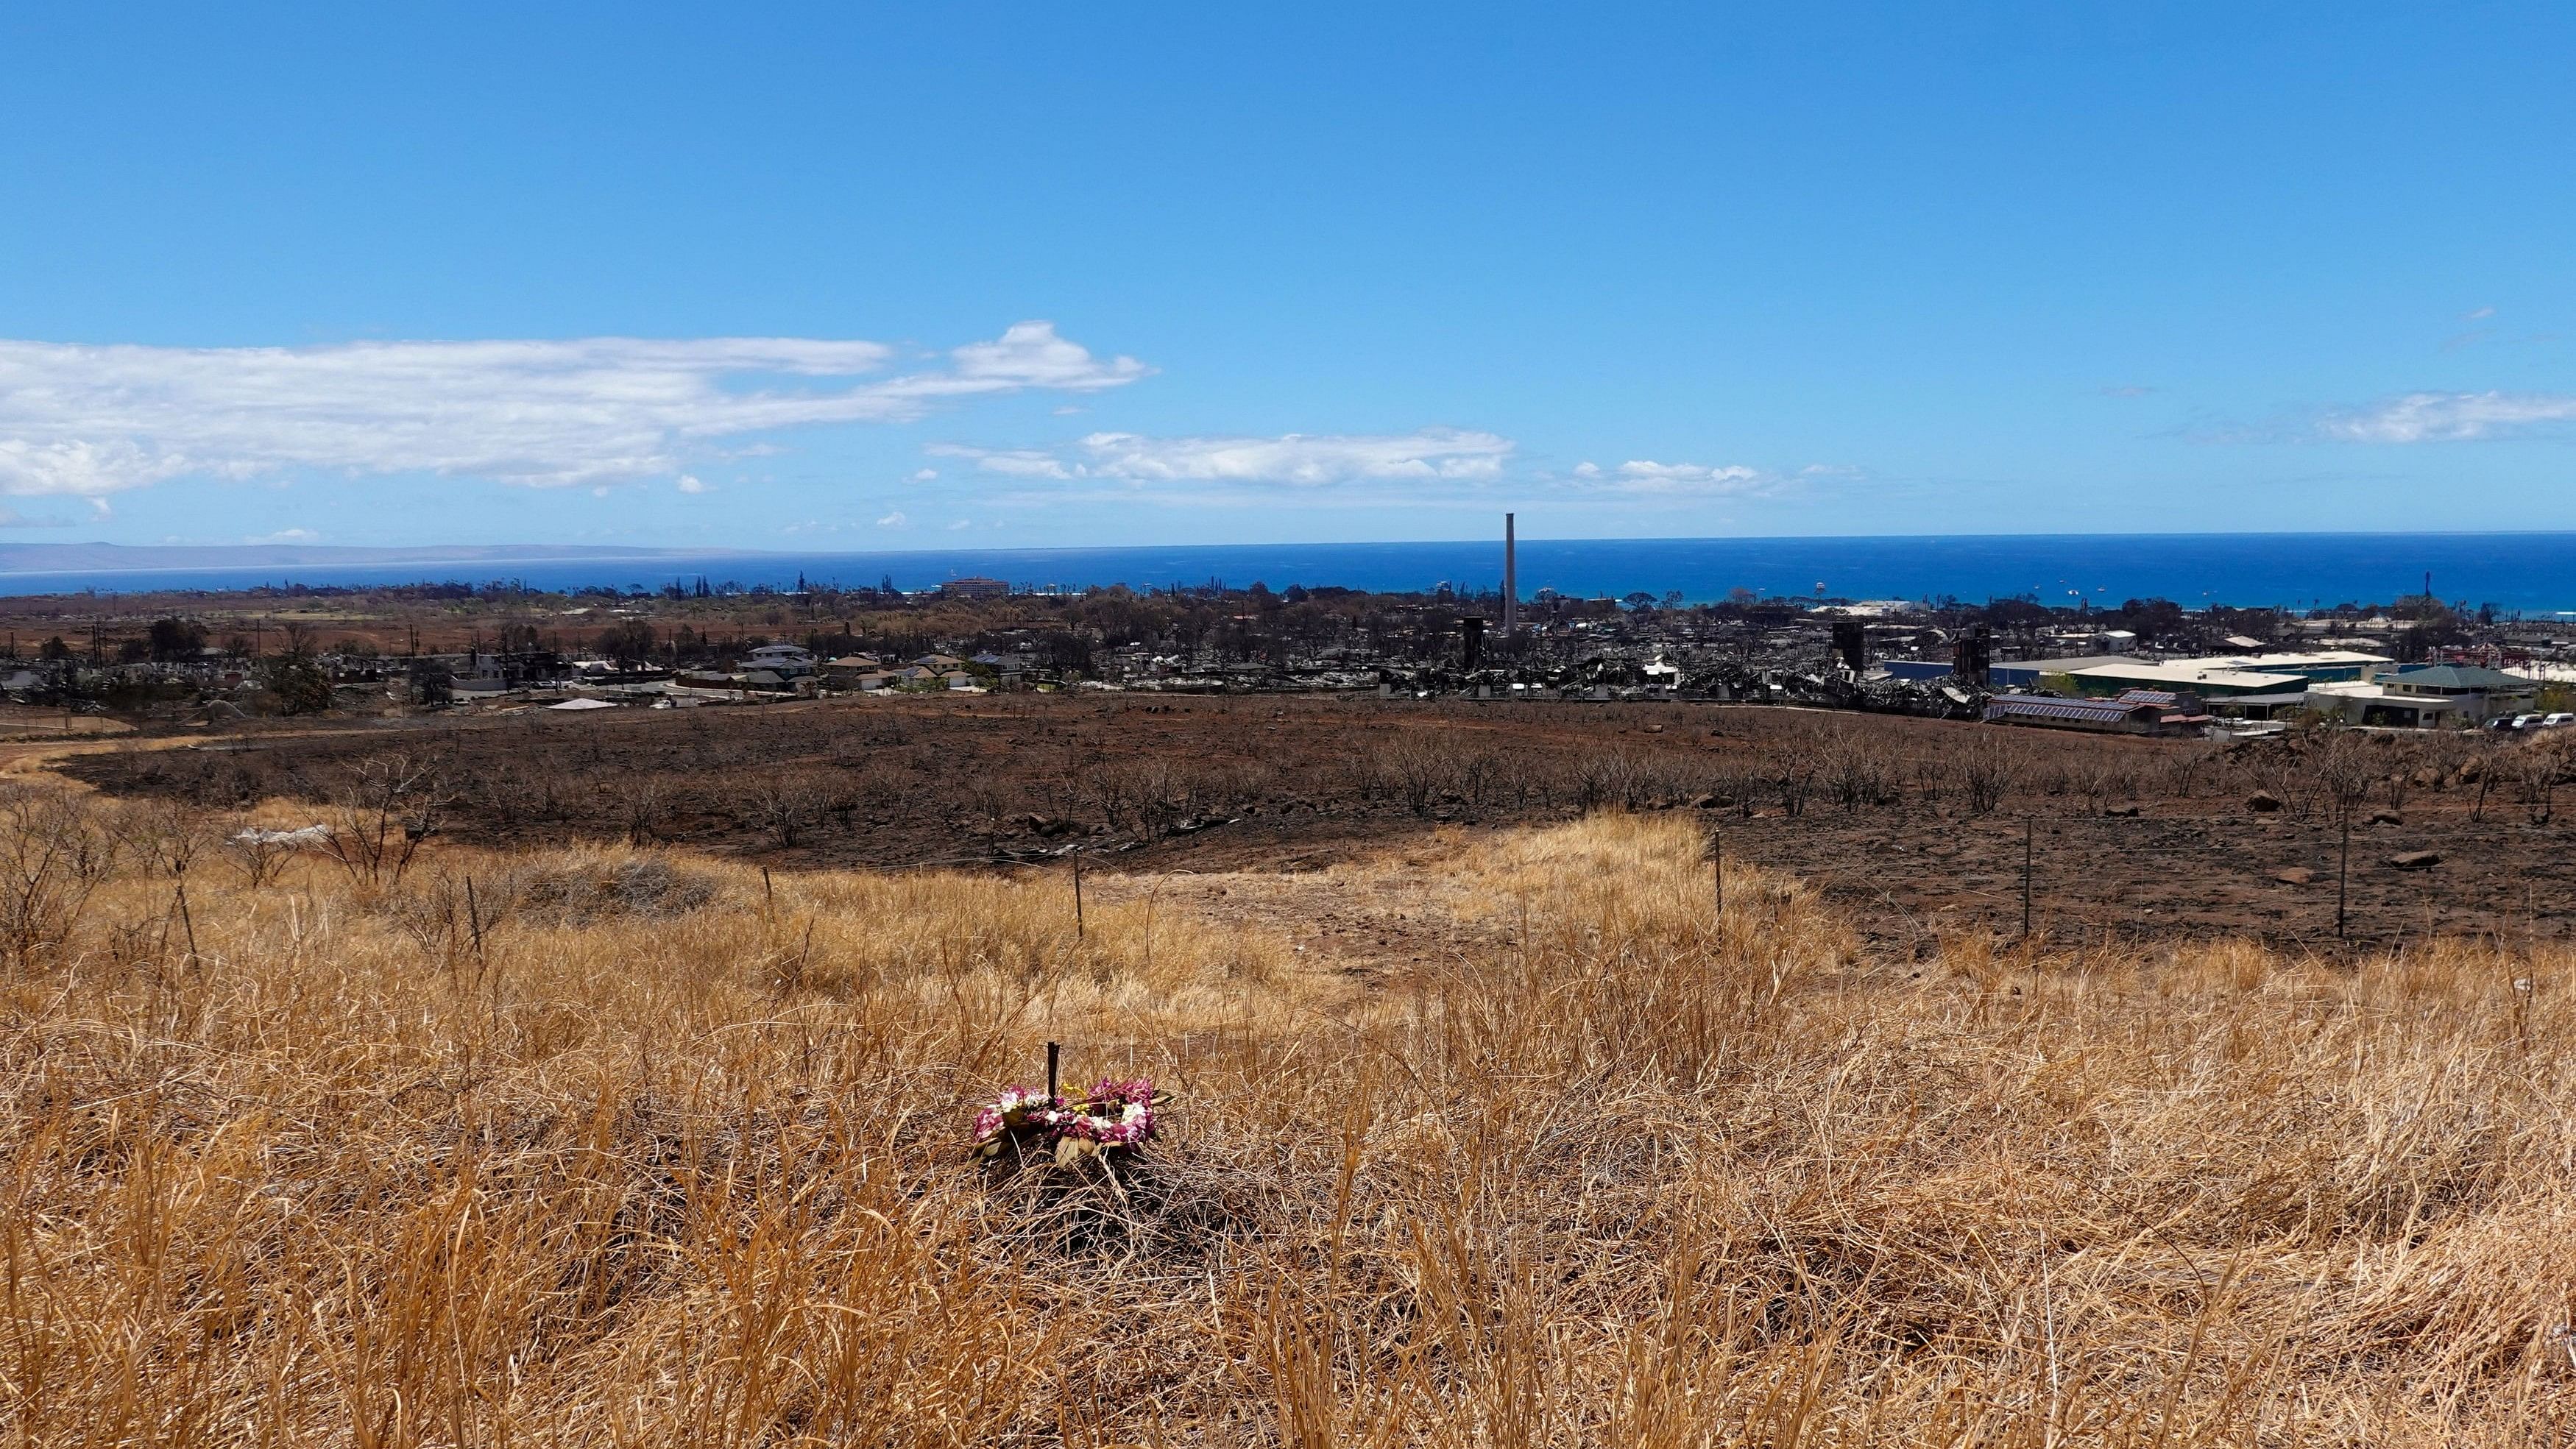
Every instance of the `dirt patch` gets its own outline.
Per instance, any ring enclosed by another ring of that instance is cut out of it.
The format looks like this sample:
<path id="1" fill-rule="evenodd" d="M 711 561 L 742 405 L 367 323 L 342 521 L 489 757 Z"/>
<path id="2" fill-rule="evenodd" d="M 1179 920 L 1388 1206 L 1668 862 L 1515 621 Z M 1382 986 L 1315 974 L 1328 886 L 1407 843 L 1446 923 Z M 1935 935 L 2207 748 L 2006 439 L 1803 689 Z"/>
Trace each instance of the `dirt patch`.
<path id="1" fill-rule="evenodd" d="M 1461 909 L 1474 855 L 1495 849 L 1500 833 L 1490 828 L 1450 827 L 1346 850 L 1330 865 L 1295 870 L 1176 868 L 1098 876 L 1086 887 L 1105 901 L 1152 901 L 1214 920 L 1255 926 L 1288 940 L 1298 954 L 1347 974 L 1379 981 L 1399 980 L 1426 966 L 1485 955 L 1514 941 L 1513 930 Z"/>

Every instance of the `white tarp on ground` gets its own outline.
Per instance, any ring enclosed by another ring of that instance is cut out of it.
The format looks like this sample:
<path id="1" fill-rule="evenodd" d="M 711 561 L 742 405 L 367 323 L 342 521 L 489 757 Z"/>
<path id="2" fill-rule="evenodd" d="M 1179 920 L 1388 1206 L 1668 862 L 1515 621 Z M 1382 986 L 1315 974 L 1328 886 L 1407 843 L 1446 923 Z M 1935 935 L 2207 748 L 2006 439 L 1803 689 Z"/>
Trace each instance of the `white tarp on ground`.
<path id="1" fill-rule="evenodd" d="M 293 848 L 320 847 L 328 845 L 333 833 L 330 826 L 319 823 L 292 830 L 278 830 L 246 829 L 233 836 L 236 843 Z"/>
<path id="2" fill-rule="evenodd" d="M 546 707 L 552 710 L 561 711 L 583 711 L 616 708 L 611 701 L 585 697 L 567 699 Z"/>

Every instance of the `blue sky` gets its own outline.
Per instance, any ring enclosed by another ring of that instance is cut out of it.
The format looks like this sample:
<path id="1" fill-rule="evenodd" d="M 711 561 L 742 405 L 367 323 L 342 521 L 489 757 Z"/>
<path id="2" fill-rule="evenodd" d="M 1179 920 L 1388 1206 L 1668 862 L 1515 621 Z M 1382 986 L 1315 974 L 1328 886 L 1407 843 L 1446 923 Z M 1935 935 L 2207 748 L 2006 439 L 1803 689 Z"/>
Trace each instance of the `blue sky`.
<path id="1" fill-rule="evenodd" d="M 0 15 L 0 499 L 18 541 L 564 542 L 814 549 L 1473 537 L 1510 507 L 1540 536 L 2576 527 L 2576 9 L 2564 6 L 1733 7 L 1685 5 L 129 6 L 17 4 Z"/>

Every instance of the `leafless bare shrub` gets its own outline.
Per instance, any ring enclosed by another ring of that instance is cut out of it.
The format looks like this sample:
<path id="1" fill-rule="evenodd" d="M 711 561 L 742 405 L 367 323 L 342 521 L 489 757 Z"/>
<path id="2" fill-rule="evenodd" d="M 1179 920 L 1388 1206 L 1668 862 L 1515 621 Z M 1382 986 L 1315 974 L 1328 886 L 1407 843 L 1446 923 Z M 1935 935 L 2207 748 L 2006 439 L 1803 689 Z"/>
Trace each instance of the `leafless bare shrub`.
<path id="1" fill-rule="evenodd" d="M 273 880 L 295 848 L 270 838 L 267 832 L 245 832 L 225 839 L 223 851 L 240 868 L 249 887 L 256 889 Z"/>
<path id="2" fill-rule="evenodd" d="M 492 923 L 479 919 L 480 896 L 469 911 L 463 885 L 454 877 L 442 871 L 425 884 L 416 880 L 404 888 L 388 891 L 378 899 L 377 909 L 432 962 L 452 969 L 466 950 L 479 942 L 482 934 Z"/>
<path id="3" fill-rule="evenodd" d="M 1141 833 L 1149 839 L 1161 839 L 1187 815 L 1189 806 L 1180 774 L 1158 758 L 1130 767 L 1137 822 Z"/>
<path id="4" fill-rule="evenodd" d="M 1112 830 L 1127 830 L 1134 821 L 1137 801 L 1137 783 L 1130 769 L 1089 761 L 1078 767 L 1077 787 Z"/>
<path id="5" fill-rule="evenodd" d="M 71 796 L 52 790 L 17 788 L 0 795 L 0 938 L 19 970 L 26 971 L 69 940 L 92 893 L 113 867 L 116 838 Z"/>
<path id="6" fill-rule="evenodd" d="M 372 756 L 351 766 L 336 799 L 334 827 L 322 852 L 338 862 L 353 879 L 372 888 L 397 887 L 425 842 L 437 829 L 449 802 L 434 762 L 405 753 Z"/>
<path id="7" fill-rule="evenodd" d="M 117 819 L 120 834 L 131 850 L 154 871 L 180 879 L 218 836 L 205 812 L 177 798 L 166 797 L 127 808 Z"/>
<path id="8" fill-rule="evenodd" d="M 1988 731 L 1972 739 L 1954 758 L 1954 772 L 1961 798 L 1971 814 L 1982 815 L 1996 811 L 2024 772 L 2020 753 L 2002 737 L 1999 731 Z"/>
<path id="9" fill-rule="evenodd" d="M 2174 750 L 2165 756 L 2157 772 L 2162 792 L 2174 798 L 2187 800 L 2195 796 L 2203 782 L 2210 777 L 2220 760 L 2219 752 L 2208 744 L 2189 744 Z"/>
<path id="10" fill-rule="evenodd" d="M 665 812 L 665 791 L 661 777 L 651 772 L 639 771 L 622 776 L 611 789 L 616 808 L 628 842 L 634 845 L 648 845 L 659 839 L 659 826 Z"/>
<path id="11" fill-rule="evenodd" d="M 2304 759 L 2300 748 L 2286 742 L 2270 742 L 2244 757 L 2242 771 L 2251 788 L 2279 800 L 2293 818 L 2305 819 L 2314 804 L 2315 776 Z"/>
<path id="12" fill-rule="evenodd" d="M 1469 804 L 1480 809 L 1487 805 L 1497 788 L 1505 772 L 1504 763 L 1494 752 L 1482 749 L 1469 748 L 1456 751 L 1453 756 L 1455 786 Z"/>
<path id="13" fill-rule="evenodd" d="M 1757 806 L 1757 798 L 1766 785 L 1762 772 L 1745 758 L 1731 756 L 1721 762 L 1714 772 L 1718 794 L 1744 818 L 1750 819 Z"/>
<path id="14" fill-rule="evenodd" d="M 2385 772 L 2378 783 L 2381 795 L 2390 810 L 2402 811 L 2419 774 L 2424 769 L 2424 756 L 2420 744 L 2410 741 L 2390 748 L 2383 766 Z"/>
<path id="15" fill-rule="evenodd" d="M 1372 801 L 1387 792 L 1389 772 L 1381 751 L 1376 747 L 1364 746 L 1347 752 L 1339 762 L 1339 770 L 1345 789 L 1361 801 Z"/>
<path id="16" fill-rule="evenodd" d="M 2378 781 L 2382 763 L 2367 734 L 2347 728 L 2332 728 L 2306 746 L 2305 754 L 2306 773 L 2315 781 L 2316 792 L 2331 824 L 2347 827 L 2360 806 L 2366 802 Z"/>
<path id="17" fill-rule="evenodd" d="M 2490 793 L 2506 773 L 2506 758 L 2503 752 L 2484 740 L 2470 751 L 2459 767 L 2460 778 L 2472 788 L 2472 794 L 2469 816 L 2472 822 L 2482 822 L 2486 803 Z"/>
<path id="18" fill-rule="evenodd" d="M 1384 764 L 1394 781 L 1398 797 L 1408 811 L 1418 816 L 1427 814 L 1436 796 L 1453 785 L 1457 773 L 1446 749 L 1432 738 L 1406 737 L 1388 746 L 1382 756 Z"/>
<path id="19" fill-rule="evenodd" d="M 1801 755 L 1787 754 L 1776 762 L 1770 776 L 1770 785 L 1786 816 L 1793 819 L 1801 816 L 1815 788 L 1816 768 L 1813 761 Z"/>
<path id="20" fill-rule="evenodd" d="M 2554 791 L 2566 770 L 2565 748 L 2557 739 L 2548 739 L 2513 751 L 2512 781 L 2516 800 L 2523 808 L 2530 823 L 2540 825 L 2548 823 L 2554 814 Z"/>
<path id="21" fill-rule="evenodd" d="M 781 767 L 767 772 L 754 781 L 745 804 L 750 822 L 767 835 L 778 849 L 794 849 L 825 812 L 828 793 L 810 771 Z M 993 807 L 983 812 L 988 820 L 998 815 L 998 805 L 989 797 L 979 803 Z"/>
<path id="22" fill-rule="evenodd" d="M 1838 730 L 1827 738 L 1820 752 L 1825 789 L 1846 814 L 1883 804 L 1889 788 L 1883 754 L 1853 731 Z"/>
<path id="23" fill-rule="evenodd" d="M 1585 755 L 1572 763 L 1570 780 L 1574 807 L 1587 813 L 1601 808 L 1621 798 L 1625 789 L 1625 762 L 1607 753 Z"/>

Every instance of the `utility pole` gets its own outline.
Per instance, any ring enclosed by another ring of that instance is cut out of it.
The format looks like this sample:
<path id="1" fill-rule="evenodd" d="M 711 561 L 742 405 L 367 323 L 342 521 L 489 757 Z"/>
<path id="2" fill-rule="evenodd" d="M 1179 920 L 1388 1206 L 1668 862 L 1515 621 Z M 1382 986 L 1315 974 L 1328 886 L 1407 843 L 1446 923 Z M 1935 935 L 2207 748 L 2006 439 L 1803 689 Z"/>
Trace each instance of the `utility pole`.
<path id="1" fill-rule="evenodd" d="M 1505 638 L 1509 639 L 1516 627 L 1517 602 L 1515 513 L 1507 512 L 1505 519 L 1506 528 L 1503 591 L 1502 627 Z"/>

